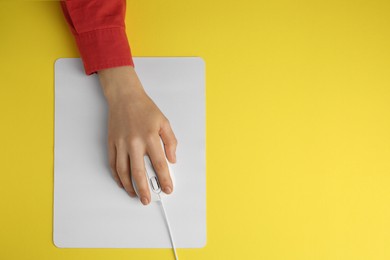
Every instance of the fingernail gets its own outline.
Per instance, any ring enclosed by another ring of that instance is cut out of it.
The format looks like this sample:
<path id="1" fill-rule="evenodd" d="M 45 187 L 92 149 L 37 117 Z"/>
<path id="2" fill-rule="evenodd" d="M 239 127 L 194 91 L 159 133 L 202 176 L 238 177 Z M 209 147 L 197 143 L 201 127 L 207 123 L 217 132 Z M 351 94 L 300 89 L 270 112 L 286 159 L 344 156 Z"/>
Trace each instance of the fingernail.
<path id="1" fill-rule="evenodd" d="M 146 205 L 150 202 L 149 201 L 146 197 L 143 197 L 142 196 L 141 201 L 144 205 Z"/>
<path id="2" fill-rule="evenodd" d="M 130 192 L 130 196 L 132 197 L 136 197 L 136 194 L 134 192 Z"/>
<path id="3" fill-rule="evenodd" d="M 168 194 L 172 192 L 172 189 L 169 187 L 165 187 L 164 192 Z"/>

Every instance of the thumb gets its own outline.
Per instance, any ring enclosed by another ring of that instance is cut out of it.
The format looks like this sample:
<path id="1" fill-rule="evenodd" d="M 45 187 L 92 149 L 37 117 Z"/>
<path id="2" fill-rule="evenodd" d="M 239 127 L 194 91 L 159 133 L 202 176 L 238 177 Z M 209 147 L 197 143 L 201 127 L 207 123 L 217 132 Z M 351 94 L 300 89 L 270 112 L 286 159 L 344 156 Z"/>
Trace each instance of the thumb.
<path id="1" fill-rule="evenodd" d="M 162 139 L 164 146 L 166 156 L 169 161 L 169 162 L 174 163 L 176 162 L 176 154 L 177 140 L 175 136 L 168 120 L 165 120 L 162 125 L 160 131 L 160 135 Z"/>

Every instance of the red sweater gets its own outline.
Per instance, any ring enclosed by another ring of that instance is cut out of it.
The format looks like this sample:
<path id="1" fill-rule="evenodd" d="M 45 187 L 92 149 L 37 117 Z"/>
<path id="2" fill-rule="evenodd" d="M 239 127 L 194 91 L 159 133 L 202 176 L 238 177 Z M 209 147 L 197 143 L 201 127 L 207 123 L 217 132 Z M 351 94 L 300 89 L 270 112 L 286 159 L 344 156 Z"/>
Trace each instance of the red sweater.
<path id="1" fill-rule="evenodd" d="M 126 0 L 68 0 L 60 2 L 67 22 L 75 39 L 83 62 L 86 75 L 90 75 L 102 69 L 129 65 L 134 67 L 132 56 L 125 29 Z"/>

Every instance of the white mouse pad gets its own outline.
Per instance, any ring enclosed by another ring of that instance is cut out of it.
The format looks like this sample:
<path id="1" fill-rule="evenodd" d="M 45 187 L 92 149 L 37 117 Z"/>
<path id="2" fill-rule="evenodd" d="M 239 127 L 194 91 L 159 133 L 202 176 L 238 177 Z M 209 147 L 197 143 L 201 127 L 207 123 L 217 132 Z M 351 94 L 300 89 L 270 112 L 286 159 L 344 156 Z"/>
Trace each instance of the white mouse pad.
<path id="1" fill-rule="evenodd" d="M 153 202 L 147 206 L 143 206 L 138 199 L 129 197 L 124 189 L 119 188 L 111 176 L 108 162 L 107 143 L 107 122 L 108 108 L 96 74 L 89 76 L 84 74 L 81 58 L 61 58 L 55 62 L 55 112 L 54 191 L 54 213 L 53 238 L 55 246 L 63 248 L 171 248 L 171 243 L 159 202 Z M 172 170 L 175 177 L 174 193 L 163 197 L 176 246 L 180 248 L 197 248 L 204 247 L 206 243 L 206 194 L 205 125 L 205 65 L 202 59 L 197 57 L 187 58 L 134 58 L 135 69 L 146 91 L 169 120 L 178 140 L 177 155 L 177 163 L 172 165 Z"/>

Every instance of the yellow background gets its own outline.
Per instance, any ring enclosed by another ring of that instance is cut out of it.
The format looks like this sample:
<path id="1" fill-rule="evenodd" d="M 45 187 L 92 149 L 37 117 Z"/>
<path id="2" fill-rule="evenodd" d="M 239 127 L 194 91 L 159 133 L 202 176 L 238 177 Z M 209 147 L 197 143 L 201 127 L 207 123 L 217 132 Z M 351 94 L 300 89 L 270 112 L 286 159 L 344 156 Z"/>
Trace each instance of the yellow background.
<path id="1" fill-rule="evenodd" d="M 178 249 L 180 259 L 222 259 L 311 260 L 315 259 L 344 260 L 390 260 L 390 2 L 386 0 L 346 0 L 316 1 L 304 0 L 180 1 L 166 0 L 136 1 L 127 1 L 127 32 L 134 56 L 200 56 L 206 61 L 207 131 L 207 246 L 201 249 Z M 59 249 L 52 244 L 54 92 L 54 61 L 60 57 L 80 57 L 77 48 L 57 2 L 5 1 L 0 2 L 0 222 L 0 259 L 173 259 L 170 249 Z"/>

